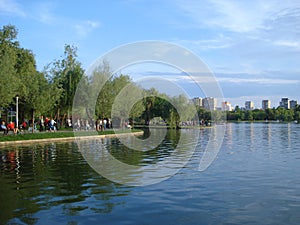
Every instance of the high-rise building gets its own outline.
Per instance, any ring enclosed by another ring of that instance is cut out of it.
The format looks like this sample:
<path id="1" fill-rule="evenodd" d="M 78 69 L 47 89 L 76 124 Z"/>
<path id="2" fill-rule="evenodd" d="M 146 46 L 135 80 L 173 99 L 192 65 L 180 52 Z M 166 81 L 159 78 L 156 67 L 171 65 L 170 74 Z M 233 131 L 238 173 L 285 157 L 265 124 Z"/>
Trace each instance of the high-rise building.
<path id="1" fill-rule="evenodd" d="M 198 97 L 196 97 L 192 99 L 193 103 L 198 106 L 202 106 L 201 107 L 203 106 L 202 98 Z"/>
<path id="2" fill-rule="evenodd" d="M 246 101 L 245 104 L 245 110 L 253 110 L 254 108 L 254 102 L 250 101 Z"/>
<path id="3" fill-rule="evenodd" d="M 230 102 L 226 101 L 224 102 L 222 102 L 222 110 L 225 111 L 232 111 L 232 107 Z"/>
<path id="4" fill-rule="evenodd" d="M 262 109 L 265 110 L 271 108 L 271 101 L 269 100 L 262 100 Z"/>
<path id="5" fill-rule="evenodd" d="M 287 109 L 290 109 L 290 100 L 287 98 L 282 98 L 280 103 L 280 107 Z"/>
<path id="6" fill-rule="evenodd" d="M 212 97 L 207 97 L 202 100 L 203 106 L 205 109 L 210 110 L 215 110 L 217 106 L 217 99 Z"/>
<path id="7" fill-rule="evenodd" d="M 291 109 L 295 109 L 297 104 L 298 104 L 296 100 L 291 100 L 290 103 L 290 107 Z"/>

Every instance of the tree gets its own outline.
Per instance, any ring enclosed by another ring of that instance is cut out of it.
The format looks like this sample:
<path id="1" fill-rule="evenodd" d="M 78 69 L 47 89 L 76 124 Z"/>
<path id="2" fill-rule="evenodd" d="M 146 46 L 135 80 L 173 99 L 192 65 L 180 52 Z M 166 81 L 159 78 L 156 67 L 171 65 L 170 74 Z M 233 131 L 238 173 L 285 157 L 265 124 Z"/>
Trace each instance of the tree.
<path id="1" fill-rule="evenodd" d="M 66 116 L 69 117 L 69 114 L 72 108 L 74 98 L 77 88 L 78 84 L 84 75 L 84 71 L 81 67 L 81 63 L 77 61 L 77 48 L 69 45 L 65 45 L 64 54 L 64 58 L 53 62 L 51 71 L 52 77 L 52 83 L 58 84 L 59 88 L 61 88 L 62 92 L 59 100 L 57 106 L 57 112 L 58 116 L 61 112 Z"/>
<path id="2" fill-rule="evenodd" d="M 134 125 L 134 120 L 137 118 L 141 118 L 143 113 L 145 110 L 145 105 L 144 105 L 142 100 L 140 100 L 135 103 L 130 111 L 130 115 L 129 113 L 130 118 L 132 121 L 132 125 Z"/>
<path id="3" fill-rule="evenodd" d="M 92 75 L 89 79 L 90 83 L 90 87 L 89 91 L 91 98 L 92 102 L 96 99 L 95 114 L 96 117 L 99 118 L 109 117 L 111 113 L 111 109 L 113 102 L 114 96 L 116 96 L 116 94 L 117 90 L 113 90 L 113 79 L 115 78 L 112 73 L 110 69 L 109 63 L 107 61 L 103 61 L 92 73 Z M 93 106 L 93 102 L 89 103 Z M 114 84 L 115 87 L 119 85 L 115 84 Z"/>
<path id="4" fill-rule="evenodd" d="M 8 25 L 3 27 L 0 31 L 0 78 L 1 76 L 0 85 L 0 106 L 6 107 L 10 104 L 17 93 L 19 82 L 19 80 L 17 76 L 17 72 L 15 68 L 17 63 L 17 51 L 19 47 L 19 43 L 16 40 L 17 34 L 17 30 L 13 25 Z"/>
<path id="5" fill-rule="evenodd" d="M 247 110 L 245 113 L 245 120 L 252 121 L 253 119 L 253 112 L 251 110 Z"/>
<path id="6" fill-rule="evenodd" d="M 53 85 L 49 84 L 43 73 L 37 72 L 31 76 L 30 83 L 30 88 L 28 88 L 28 90 L 27 95 L 24 96 L 24 100 L 26 104 L 30 109 L 32 114 L 32 122 L 34 125 L 35 114 L 37 113 L 42 114 L 48 112 L 52 109 L 54 108 L 58 95 L 54 94 L 50 94 L 52 93 L 59 92 L 59 89 L 55 90 Z M 31 130 L 34 131 L 34 129 Z"/>
<path id="7" fill-rule="evenodd" d="M 144 105 L 140 103 L 143 98 L 143 90 L 133 83 L 130 80 L 128 76 L 121 75 L 121 76 L 115 78 L 112 83 L 114 100 L 112 106 L 112 110 L 111 114 L 112 118 L 116 118 L 120 123 L 116 125 L 124 128 L 125 120 L 127 119 L 131 119 L 131 123 L 133 123 L 134 118 L 140 116 L 144 110 Z"/>
<path id="8" fill-rule="evenodd" d="M 36 82 L 32 80 L 35 79 L 36 74 L 38 73 L 36 69 L 36 65 L 33 53 L 29 50 L 21 48 L 17 49 L 18 54 L 17 61 L 15 68 L 17 73 L 16 74 L 17 78 L 19 81 L 17 92 L 19 99 L 20 113 L 21 111 L 24 117 L 25 113 L 30 118 L 32 115 L 32 106 L 30 102 L 36 97 L 34 94 L 40 95 L 39 94 L 32 91 L 36 88 L 34 87 L 35 83 Z M 45 96 L 39 96 L 42 97 L 47 97 Z"/>
<path id="9" fill-rule="evenodd" d="M 300 105 L 298 105 L 300 104 L 296 105 L 294 112 L 294 120 L 298 122 L 299 124 L 300 120 Z"/>
<path id="10" fill-rule="evenodd" d="M 270 109 L 266 109 L 265 111 L 266 115 L 266 119 L 269 120 L 275 120 L 276 118 L 275 111 L 277 110 L 274 108 Z"/>
<path id="11" fill-rule="evenodd" d="M 255 109 L 254 111 L 253 109 L 253 116 L 254 120 L 265 120 L 267 117 L 266 111 L 264 110 Z"/>
<path id="12" fill-rule="evenodd" d="M 294 120 L 294 110 L 292 109 L 287 109 L 280 107 L 279 106 L 276 110 L 276 119 L 282 121 L 290 121 Z"/>
<path id="13" fill-rule="evenodd" d="M 145 107 L 145 112 L 144 110 L 143 116 L 146 125 L 149 125 L 151 119 L 155 117 L 155 111 L 154 111 L 156 104 L 160 101 L 155 101 L 158 99 L 156 99 L 159 94 L 158 91 L 153 88 L 152 88 L 148 90 L 145 90 L 145 95 L 148 97 L 145 97 L 143 103 Z M 162 117 L 164 118 L 163 115 Z M 161 112 L 163 112 L 162 110 Z"/>

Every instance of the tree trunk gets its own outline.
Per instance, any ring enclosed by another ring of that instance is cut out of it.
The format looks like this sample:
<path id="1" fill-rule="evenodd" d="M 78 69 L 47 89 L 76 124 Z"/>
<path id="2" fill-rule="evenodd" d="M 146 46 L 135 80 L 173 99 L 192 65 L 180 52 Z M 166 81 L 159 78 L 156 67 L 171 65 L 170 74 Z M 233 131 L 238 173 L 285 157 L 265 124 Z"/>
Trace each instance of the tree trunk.
<path id="1" fill-rule="evenodd" d="M 35 110 L 33 108 L 32 110 L 32 133 L 34 133 L 34 114 Z"/>
<path id="2" fill-rule="evenodd" d="M 123 129 L 124 129 L 124 118 L 122 116 L 120 119 L 120 128 Z"/>

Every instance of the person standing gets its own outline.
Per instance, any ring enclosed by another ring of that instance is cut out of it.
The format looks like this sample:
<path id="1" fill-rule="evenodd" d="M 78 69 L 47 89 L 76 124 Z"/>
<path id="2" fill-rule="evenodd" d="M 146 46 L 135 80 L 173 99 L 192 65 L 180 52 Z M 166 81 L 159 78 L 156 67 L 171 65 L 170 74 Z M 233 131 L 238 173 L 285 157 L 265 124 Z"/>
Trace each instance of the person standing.
<path id="1" fill-rule="evenodd" d="M 44 131 L 44 121 L 45 123 L 43 116 L 41 116 L 39 122 L 39 130 L 40 132 Z"/>
<path id="2" fill-rule="evenodd" d="M 107 121 L 105 117 L 103 121 L 103 127 L 105 131 L 107 127 Z"/>
<path id="3" fill-rule="evenodd" d="M 52 117 L 49 122 L 50 131 L 56 131 L 56 122 Z"/>

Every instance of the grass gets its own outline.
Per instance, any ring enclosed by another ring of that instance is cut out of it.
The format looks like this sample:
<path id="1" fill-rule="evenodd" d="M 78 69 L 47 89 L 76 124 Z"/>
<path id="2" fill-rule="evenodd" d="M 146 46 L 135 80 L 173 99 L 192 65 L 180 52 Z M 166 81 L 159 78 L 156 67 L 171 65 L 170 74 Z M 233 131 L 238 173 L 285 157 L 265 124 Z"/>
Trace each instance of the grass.
<path id="1" fill-rule="evenodd" d="M 62 130 L 64 131 L 49 132 L 45 132 L 27 133 L 23 133 L 17 134 L 15 135 L 11 133 L 8 135 L 3 135 L 1 131 L 0 135 L 0 142 L 14 141 L 27 140 L 43 139 L 58 138 L 63 138 L 74 137 L 74 132 L 71 130 Z M 97 133 L 96 131 L 76 131 L 76 136 L 87 136 L 100 135 L 115 134 L 114 130 L 109 129 L 109 130 L 102 131 Z M 123 130 L 120 132 L 124 133 L 128 133 L 142 131 L 140 130 L 132 129 L 134 130 Z"/>

